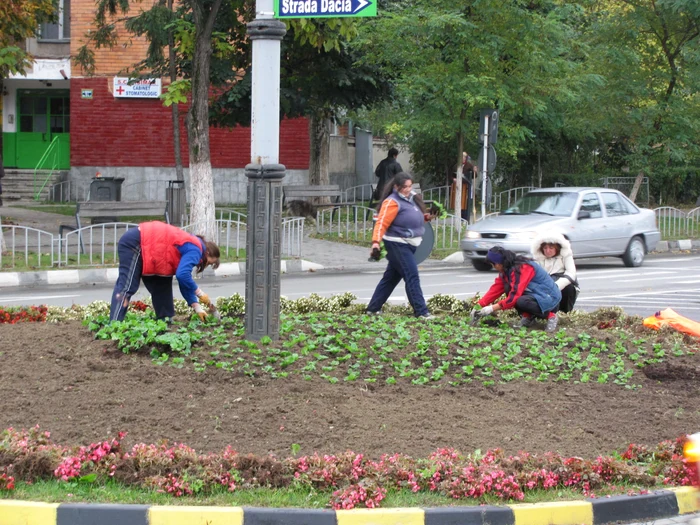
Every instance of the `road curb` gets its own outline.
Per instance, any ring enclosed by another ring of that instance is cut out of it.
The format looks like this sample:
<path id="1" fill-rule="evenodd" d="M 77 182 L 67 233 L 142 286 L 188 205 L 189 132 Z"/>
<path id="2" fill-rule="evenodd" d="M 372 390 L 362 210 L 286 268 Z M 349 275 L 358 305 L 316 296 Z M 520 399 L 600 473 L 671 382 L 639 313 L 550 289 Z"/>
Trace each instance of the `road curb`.
<path id="1" fill-rule="evenodd" d="M 539 525 L 545 523 L 553 525 L 600 525 L 633 520 L 644 521 L 676 517 L 700 510 L 696 489 L 690 486 L 632 496 L 618 496 L 572 501 L 494 506 L 489 505 L 457 507 L 332 510 L 285 508 L 174 506 L 64 503 L 57 504 L 12 500 L 0 500 L 0 513 L 3 525 L 155 525 L 292 525 L 482 525 Z"/>

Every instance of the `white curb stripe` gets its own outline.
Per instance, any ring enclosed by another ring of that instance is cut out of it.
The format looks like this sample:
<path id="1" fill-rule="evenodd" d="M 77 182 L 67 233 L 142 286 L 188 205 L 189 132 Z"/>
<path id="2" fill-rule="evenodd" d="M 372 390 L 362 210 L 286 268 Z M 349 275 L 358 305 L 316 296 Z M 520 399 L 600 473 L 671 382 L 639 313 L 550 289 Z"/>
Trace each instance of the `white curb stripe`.
<path id="1" fill-rule="evenodd" d="M 48 285 L 49 284 L 75 284 L 79 283 L 79 270 L 54 270 L 52 271 L 46 271 Z"/>
<path id="2" fill-rule="evenodd" d="M 304 260 L 302 260 L 301 263 L 301 267 L 302 271 L 319 270 L 323 269 L 324 267 L 325 266 L 319 264 Z"/>
<path id="3" fill-rule="evenodd" d="M 214 272 L 215 276 L 219 277 L 220 276 L 241 275 L 241 269 L 239 263 L 222 263 Z"/>
<path id="4" fill-rule="evenodd" d="M 19 286 L 19 272 L 10 272 L 6 273 L 2 272 L 0 275 L 0 286 Z"/>

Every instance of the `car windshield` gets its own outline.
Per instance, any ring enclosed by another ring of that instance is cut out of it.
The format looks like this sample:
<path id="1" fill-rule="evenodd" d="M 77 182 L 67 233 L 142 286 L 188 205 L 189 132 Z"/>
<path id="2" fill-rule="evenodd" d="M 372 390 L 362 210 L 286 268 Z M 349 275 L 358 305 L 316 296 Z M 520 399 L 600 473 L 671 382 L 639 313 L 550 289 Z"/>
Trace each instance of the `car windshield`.
<path id="1" fill-rule="evenodd" d="M 571 216 L 578 198 L 578 193 L 572 192 L 530 192 L 525 195 L 512 206 L 502 213 L 509 215 L 519 215 L 536 214 L 556 216 Z"/>

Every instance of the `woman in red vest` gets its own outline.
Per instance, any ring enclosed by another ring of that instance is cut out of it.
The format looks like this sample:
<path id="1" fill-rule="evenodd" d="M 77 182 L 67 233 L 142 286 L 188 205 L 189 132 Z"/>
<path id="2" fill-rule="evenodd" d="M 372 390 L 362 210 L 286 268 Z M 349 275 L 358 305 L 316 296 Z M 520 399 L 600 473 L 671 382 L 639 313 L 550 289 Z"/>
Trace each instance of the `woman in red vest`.
<path id="1" fill-rule="evenodd" d="M 193 282 L 192 271 L 195 267 L 200 274 L 210 264 L 215 270 L 219 266 L 220 250 L 216 244 L 165 223 L 154 221 L 140 224 L 137 228 L 129 229 L 121 238 L 118 244 L 118 251 L 120 263 L 119 274 L 112 297 L 110 312 L 110 321 L 120 321 L 124 319 L 131 297 L 137 292 L 141 279 L 152 296 L 153 305 L 157 319 L 170 319 L 175 315 L 172 282 L 173 276 L 177 277 L 180 290 L 184 298 L 203 322 L 207 315 L 202 308 L 201 304 L 207 305 L 213 314 L 217 311 L 208 296 Z"/>

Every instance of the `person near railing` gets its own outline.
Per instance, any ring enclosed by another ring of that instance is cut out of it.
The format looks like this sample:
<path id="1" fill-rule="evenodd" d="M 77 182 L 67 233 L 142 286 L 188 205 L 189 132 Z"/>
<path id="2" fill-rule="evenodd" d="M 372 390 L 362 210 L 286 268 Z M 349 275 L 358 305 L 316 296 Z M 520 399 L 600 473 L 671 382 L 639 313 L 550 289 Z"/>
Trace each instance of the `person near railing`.
<path id="1" fill-rule="evenodd" d="M 416 249 L 421 243 L 425 228 L 424 223 L 435 218 L 423 208 L 415 198 L 412 190 L 413 182 L 411 176 L 403 172 L 396 175 L 385 189 L 378 216 L 373 232 L 371 257 L 378 260 L 382 240 L 386 249 L 387 267 L 383 276 L 376 288 L 366 310 L 368 314 L 376 315 L 380 313 L 382 307 L 391 295 L 398 283 L 403 279 L 405 283 L 406 294 L 416 317 L 429 319 L 433 317 L 429 312 L 422 292 L 415 255 Z"/>
<path id="2" fill-rule="evenodd" d="M 473 321 L 492 314 L 498 311 L 515 308 L 521 316 L 520 327 L 532 327 L 538 317 L 547 320 L 545 331 L 552 332 L 556 330 L 558 323 L 557 313 L 561 299 L 561 292 L 546 271 L 533 260 L 496 245 L 487 252 L 486 260 L 498 271 L 498 275 L 494 283 L 478 302 L 481 309 L 474 308 L 470 314 Z M 497 301 L 504 293 L 505 299 Z"/>
<path id="3" fill-rule="evenodd" d="M 470 221 L 471 209 L 473 205 L 473 188 L 474 180 L 478 172 L 478 169 L 467 152 L 463 152 L 462 171 L 462 189 L 460 209 L 461 211 L 461 218 L 469 222 Z M 452 182 L 451 187 L 449 208 L 455 210 L 455 206 L 457 179 L 456 172 L 450 178 Z"/>
<path id="4" fill-rule="evenodd" d="M 559 307 L 559 311 L 566 313 L 572 311 L 579 292 L 579 287 L 576 275 L 576 268 L 570 243 L 564 236 L 558 233 L 546 233 L 537 237 L 532 245 L 531 251 L 534 259 L 554 280 L 562 295 Z"/>
<path id="5" fill-rule="evenodd" d="M 216 244 L 201 237 L 190 234 L 174 226 L 158 221 L 141 223 L 137 228 L 128 229 L 118 242 L 119 272 L 112 296 L 110 311 L 110 321 L 120 321 L 124 319 L 131 299 L 138 289 L 141 279 L 152 297 L 156 318 L 170 320 L 175 314 L 172 284 L 173 276 L 177 277 L 181 294 L 203 322 L 207 317 L 201 305 L 205 304 L 213 315 L 219 314 L 208 296 L 198 286 L 191 275 L 194 268 L 200 274 L 208 265 L 218 269 L 220 261 L 220 250 Z"/>
<path id="6" fill-rule="evenodd" d="M 375 176 L 379 178 L 377 184 L 372 201 L 379 201 L 381 196 L 384 194 L 388 182 L 397 174 L 403 172 L 403 169 L 397 159 L 399 151 L 393 147 L 388 150 L 388 156 L 379 163 L 375 170 Z"/>

